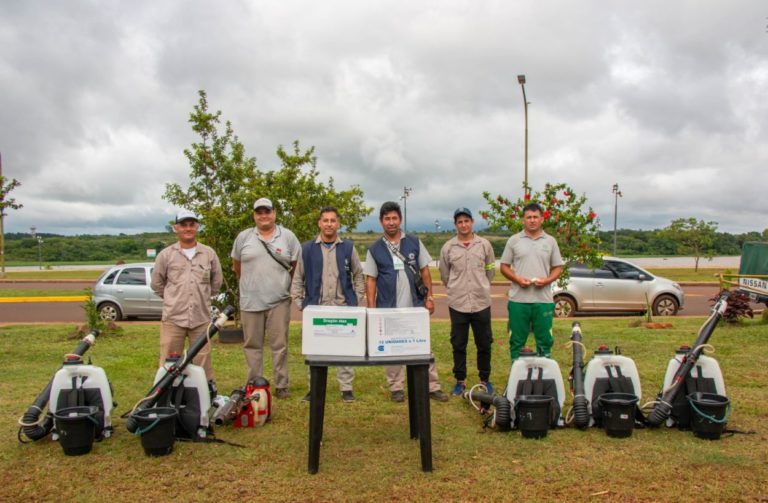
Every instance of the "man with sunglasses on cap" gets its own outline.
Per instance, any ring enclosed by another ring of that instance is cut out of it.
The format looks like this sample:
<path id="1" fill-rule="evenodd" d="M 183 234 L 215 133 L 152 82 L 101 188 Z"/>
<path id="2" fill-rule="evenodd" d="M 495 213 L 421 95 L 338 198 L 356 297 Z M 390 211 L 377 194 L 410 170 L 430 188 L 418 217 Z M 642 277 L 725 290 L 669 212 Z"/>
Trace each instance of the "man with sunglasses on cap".
<path id="1" fill-rule="evenodd" d="M 222 270 L 218 256 L 212 248 L 196 241 L 199 228 L 199 218 L 192 211 L 182 210 L 177 213 L 174 226 L 179 241 L 159 252 L 151 276 L 151 288 L 163 301 L 160 341 L 160 365 L 164 363 L 168 355 L 172 353 L 180 354 L 184 352 L 185 341 L 188 337 L 190 345 L 200 337 L 205 337 L 207 328 L 211 320 L 211 310 L 210 299 L 219 292 L 223 279 Z M 201 366 L 204 370 L 213 396 L 217 395 L 213 371 L 210 345 L 206 344 L 193 360 L 194 364 Z"/>
<path id="2" fill-rule="evenodd" d="M 261 198 L 255 202 L 253 215 L 255 226 L 243 231 L 237 236 L 232 249 L 233 269 L 239 281 L 240 307 L 245 342 L 243 349 L 248 369 L 248 380 L 263 376 L 263 352 L 265 336 L 269 338 L 271 350 L 275 396 L 282 399 L 290 397 L 288 373 L 288 335 L 290 319 L 290 285 L 295 266 L 301 255 L 301 245 L 294 233 L 276 223 L 276 215 L 271 199 Z"/>
<path id="3" fill-rule="evenodd" d="M 451 340 L 454 364 L 453 373 L 457 381 L 451 395 L 460 396 L 465 390 L 467 373 L 466 358 L 469 330 L 471 326 L 477 351 L 477 366 L 480 382 L 491 395 L 495 391 L 490 381 L 491 363 L 491 351 L 493 339 L 491 325 L 491 285 L 495 272 L 495 255 L 489 240 L 476 235 L 473 231 L 474 220 L 471 211 L 463 206 L 454 211 L 454 224 L 458 234 L 445 243 L 440 252 L 439 268 L 441 279 L 447 291 L 449 311 L 451 323 Z"/>

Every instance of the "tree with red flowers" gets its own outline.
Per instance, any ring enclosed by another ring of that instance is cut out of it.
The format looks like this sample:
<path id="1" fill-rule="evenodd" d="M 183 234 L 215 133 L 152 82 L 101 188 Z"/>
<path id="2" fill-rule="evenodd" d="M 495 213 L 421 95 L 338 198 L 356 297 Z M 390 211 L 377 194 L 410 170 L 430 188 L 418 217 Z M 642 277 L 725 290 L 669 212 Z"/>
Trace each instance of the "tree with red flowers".
<path id="1" fill-rule="evenodd" d="M 498 231 L 520 232 L 523 228 L 523 208 L 527 203 L 536 202 L 542 206 L 544 220 L 543 229 L 557 240 L 562 256 L 566 264 L 576 260 L 596 268 L 601 261 L 598 251 L 599 244 L 597 215 L 590 207 L 586 206 L 587 199 L 584 195 L 576 196 L 573 190 L 565 183 L 558 184 L 546 184 L 543 191 L 526 194 L 515 202 L 501 195 L 494 198 L 487 191 L 482 194 L 491 209 L 480 212 L 481 217 L 486 220 L 491 230 Z M 560 285 L 564 284 L 569 275 L 567 264 L 558 281 Z"/>

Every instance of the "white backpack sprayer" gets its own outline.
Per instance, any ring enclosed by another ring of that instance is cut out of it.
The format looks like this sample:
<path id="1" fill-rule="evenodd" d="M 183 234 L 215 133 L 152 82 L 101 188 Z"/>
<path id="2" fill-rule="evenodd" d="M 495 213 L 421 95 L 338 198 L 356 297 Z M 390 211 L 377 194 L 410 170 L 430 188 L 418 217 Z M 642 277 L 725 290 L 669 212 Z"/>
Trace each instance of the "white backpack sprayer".
<path id="1" fill-rule="evenodd" d="M 615 354 L 603 344 L 599 347 L 585 368 L 583 362 L 583 349 L 580 323 L 574 322 L 572 326 L 572 335 L 569 343 L 572 347 L 573 355 L 573 365 L 569 378 L 573 395 L 573 405 L 566 417 L 566 422 L 573 422 L 577 428 L 584 429 L 591 426 L 603 426 L 610 437 L 627 437 L 631 435 L 634 425 L 638 422 L 642 424 L 644 420 L 637 404 L 641 398 L 641 388 L 639 376 L 634 361 L 620 354 L 618 347 Z"/>
<path id="2" fill-rule="evenodd" d="M 513 362 L 504 396 L 490 395 L 479 385 L 462 394 L 481 414 L 488 415 L 486 425 L 504 431 L 519 429 L 525 438 L 543 438 L 550 429 L 564 424 L 561 414 L 565 396 L 563 379 L 556 361 L 546 357 L 538 356 L 528 348 L 523 348 L 519 358 Z M 491 407 L 496 409 L 491 415 Z"/>
<path id="3" fill-rule="evenodd" d="M 728 307 L 729 293 L 725 291 L 713 306 L 710 316 L 701 327 L 692 348 L 687 346 L 681 346 L 674 357 L 669 361 L 662 388 L 655 401 L 650 403 L 654 406 L 648 416 L 648 425 L 657 427 L 665 423 L 669 426 L 677 425 L 681 429 L 692 429 L 697 437 L 709 439 L 719 439 L 725 427 L 731 408 L 730 402 L 726 396 L 724 382 L 719 365 L 715 359 L 701 354 L 707 349 L 711 349 L 708 340 Z"/>
<path id="4" fill-rule="evenodd" d="M 83 338 L 72 353 L 65 355 L 63 364 L 19 421 L 20 426 L 18 436 L 20 442 L 25 443 L 22 434 L 32 441 L 40 440 L 53 431 L 52 439 L 59 441 L 66 455 L 78 455 L 90 452 L 94 440 L 100 441 L 111 436 L 113 430 L 111 418 L 111 413 L 116 405 L 113 401 L 111 386 L 103 369 L 83 362 L 82 356 L 94 343 L 99 334 L 99 330 L 94 330 Z M 46 406 L 48 407 L 47 413 L 41 417 Z"/>
<path id="5" fill-rule="evenodd" d="M 169 357 L 156 374 L 153 386 L 144 398 L 138 402 L 130 412 L 126 424 L 128 431 L 141 436 L 144 449 L 147 455 L 165 455 L 172 451 L 175 438 L 186 438 L 198 441 L 204 441 L 213 434 L 208 412 L 212 404 L 208 383 L 203 369 L 196 365 L 190 364 L 192 360 L 219 330 L 234 312 L 234 308 L 228 305 L 221 313 L 207 328 L 205 337 L 199 337 L 189 348 L 184 357 Z"/>

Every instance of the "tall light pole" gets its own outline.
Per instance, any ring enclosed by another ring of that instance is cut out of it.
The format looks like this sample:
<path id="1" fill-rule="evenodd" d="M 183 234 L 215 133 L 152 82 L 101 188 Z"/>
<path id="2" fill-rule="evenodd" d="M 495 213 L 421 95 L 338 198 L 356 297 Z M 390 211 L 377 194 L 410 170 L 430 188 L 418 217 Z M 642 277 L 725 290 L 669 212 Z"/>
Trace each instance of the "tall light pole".
<path id="1" fill-rule="evenodd" d="M 410 195 L 413 189 L 408 187 L 403 186 L 403 194 L 400 198 L 403 202 L 403 232 L 407 234 L 407 199 Z"/>
<path id="2" fill-rule="evenodd" d="M 0 204 L 0 278 L 5 278 L 5 266 L 4 243 L 4 226 L 3 222 L 4 218 L 4 206 Z M 2 156 L 0 153 L 0 192 L 4 190 L 4 179 L 2 176 Z M 0 199 L 4 199 L 4 196 L 0 195 Z"/>
<path id="3" fill-rule="evenodd" d="M 613 256 L 617 256 L 617 216 L 618 198 L 623 196 L 619 188 L 619 186 L 616 182 L 613 186 L 612 191 L 614 195 L 615 200 L 614 211 L 614 228 L 613 251 Z"/>
<path id="4" fill-rule="evenodd" d="M 41 248 L 43 241 L 42 237 L 37 235 L 36 228 L 35 226 L 30 227 L 30 232 L 33 239 L 37 241 L 38 248 L 39 268 L 41 270 L 43 269 L 42 264 L 42 257 Z"/>
<path id="5" fill-rule="evenodd" d="M 441 230 L 441 226 L 439 220 L 440 219 L 435 219 L 434 223 L 435 227 L 435 231 L 436 233 L 440 231 Z"/>
<path id="6" fill-rule="evenodd" d="M 529 195 L 530 191 L 528 183 L 528 104 L 525 91 L 525 87 L 526 79 L 525 75 L 518 75 L 517 78 L 522 90 L 524 104 L 525 122 L 525 142 L 524 165 L 524 195 Z"/>

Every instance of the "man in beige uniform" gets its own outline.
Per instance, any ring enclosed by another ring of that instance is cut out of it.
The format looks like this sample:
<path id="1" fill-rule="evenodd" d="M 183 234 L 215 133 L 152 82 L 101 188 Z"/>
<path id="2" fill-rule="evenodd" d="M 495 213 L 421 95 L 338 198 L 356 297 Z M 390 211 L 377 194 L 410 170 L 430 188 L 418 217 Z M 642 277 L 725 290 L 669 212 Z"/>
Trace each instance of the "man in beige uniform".
<path id="1" fill-rule="evenodd" d="M 177 213 L 174 229 L 178 237 L 178 242 L 162 250 L 158 255 L 152 272 L 151 285 L 152 290 L 163 299 L 163 304 L 160 343 L 160 363 L 163 364 L 170 353 L 183 354 L 185 339 L 189 338 L 190 345 L 200 337 L 205 337 L 207 327 L 210 322 L 210 298 L 219 292 L 223 277 L 219 258 L 213 249 L 196 241 L 199 225 L 198 217 L 190 211 L 183 210 Z M 215 393 L 215 384 L 210 353 L 210 345 L 205 345 L 192 362 L 204 368 L 210 386 Z"/>
<path id="2" fill-rule="evenodd" d="M 492 344 L 493 340 L 491 325 L 491 282 L 495 273 L 495 258 L 493 249 L 489 241 L 475 234 L 473 230 L 474 222 L 471 211 L 464 207 L 454 210 L 454 224 L 458 234 L 445 243 L 440 252 L 439 268 L 441 279 L 446 288 L 451 322 L 451 339 L 454 363 L 453 372 L 457 382 L 451 394 L 459 397 L 466 388 L 467 368 L 466 364 L 469 329 L 471 326 L 477 351 L 477 367 L 480 381 L 489 393 L 493 394 L 494 390 L 490 381 Z"/>

